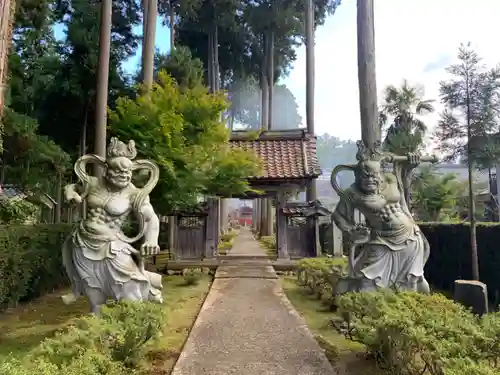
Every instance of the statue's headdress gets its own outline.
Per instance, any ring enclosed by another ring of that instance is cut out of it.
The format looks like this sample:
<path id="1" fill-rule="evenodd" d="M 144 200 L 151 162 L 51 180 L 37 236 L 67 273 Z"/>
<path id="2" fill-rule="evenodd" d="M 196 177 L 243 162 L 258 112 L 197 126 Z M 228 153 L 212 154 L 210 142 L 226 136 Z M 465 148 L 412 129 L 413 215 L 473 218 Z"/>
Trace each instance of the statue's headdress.
<path id="1" fill-rule="evenodd" d="M 366 147 L 365 143 L 361 140 L 356 142 L 358 149 L 356 156 L 357 162 L 371 161 L 382 161 L 385 156 L 381 148 L 381 142 L 377 140 L 372 147 Z"/>
<path id="2" fill-rule="evenodd" d="M 107 150 L 107 158 L 121 157 L 125 157 L 131 160 L 135 159 L 137 155 L 137 151 L 135 146 L 135 142 L 131 139 L 128 144 L 122 142 L 115 137 L 111 137 Z"/>

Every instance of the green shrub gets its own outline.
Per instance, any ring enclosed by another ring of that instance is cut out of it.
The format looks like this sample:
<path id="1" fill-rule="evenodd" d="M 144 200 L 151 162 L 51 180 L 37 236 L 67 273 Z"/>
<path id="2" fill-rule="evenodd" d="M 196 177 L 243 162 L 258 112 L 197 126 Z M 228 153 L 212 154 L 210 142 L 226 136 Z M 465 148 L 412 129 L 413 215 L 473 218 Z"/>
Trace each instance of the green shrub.
<path id="1" fill-rule="evenodd" d="M 186 286 L 197 285 L 199 282 L 201 278 L 201 274 L 198 270 L 192 269 L 186 270 L 183 275 L 184 279 L 184 283 Z"/>
<path id="2" fill-rule="evenodd" d="M 461 359 L 457 360 L 453 360 L 448 362 L 444 370 L 443 375 L 498 375 L 498 371 L 493 368 L 486 363 L 479 363 L 472 361 L 468 359 Z"/>
<path id="3" fill-rule="evenodd" d="M 163 306 L 149 302 L 138 302 L 122 301 L 117 303 L 111 303 L 102 308 L 100 317 L 96 318 L 100 324 L 100 338 L 114 360 L 122 363 L 128 367 L 134 367 L 138 365 L 139 361 L 144 354 L 145 344 L 159 336 L 165 323 L 165 310 Z"/>
<path id="4" fill-rule="evenodd" d="M 111 366 L 118 367 L 113 361 L 129 369 L 136 368 L 144 354 L 145 346 L 149 341 L 158 337 L 165 322 L 164 308 L 160 305 L 148 302 L 138 302 L 122 301 L 110 303 L 102 307 L 101 316 L 91 316 L 78 319 L 64 330 L 56 333 L 55 337 L 46 339 L 32 352 L 31 357 L 54 365 L 60 368 L 65 368 L 73 363 L 75 359 L 86 358 L 98 368 L 106 369 Z"/>
<path id="5" fill-rule="evenodd" d="M 21 301 L 25 301 L 41 295 L 56 288 L 67 284 L 68 280 L 62 264 L 61 248 L 65 239 L 69 234 L 71 229 L 70 225 L 10 225 L 0 226 L 0 309 L 14 305 Z"/>
<path id="6" fill-rule="evenodd" d="M 427 295 L 410 292 L 396 293 L 389 291 L 372 293 L 349 293 L 338 297 L 339 314 L 347 320 L 347 337 L 364 344 L 377 361 L 380 367 L 388 370 L 390 374 L 413 375 L 428 374 L 432 375 L 455 374 L 468 374 L 464 366 L 470 362 L 479 368 L 496 354 L 486 352 L 488 339 L 478 319 L 462 306 L 439 294 Z M 459 362 L 465 358 L 468 362 Z"/>
<path id="7" fill-rule="evenodd" d="M 491 366 L 500 367 L 500 312 L 485 314 L 481 319 L 481 325 L 485 334 L 486 338 L 483 349 L 483 352 L 486 353 L 486 358 L 491 365 Z"/>
<path id="8" fill-rule="evenodd" d="M 270 250 L 275 250 L 276 248 L 276 238 L 273 236 L 262 236 L 259 240 L 262 246 Z"/>
<path id="9" fill-rule="evenodd" d="M 333 309 L 335 300 L 333 294 L 339 280 L 345 273 L 347 266 L 347 262 L 346 258 L 339 258 L 320 257 L 316 258 L 307 258 L 299 260 L 297 263 L 296 271 L 298 280 L 300 284 L 309 288 L 310 292 L 317 296 L 320 299 L 325 299 L 329 307 Z"/>
<path id="10" fill-rule="evenodd" d="M 235 239 L 234 238 L 239 234 L 235 231 L 232 230 L 226 233 L 221 235 L 220 240 L 222 242 L 231 242 Z"/>
<path id="11" fill-rule="evenodd" d="M 79 356 L 74 358 L 70 361 L 60 365 L 49 362 L 41 358 L 30 358 L 24 361 L 16 360 L 7 361 L 0 364 L 0 375 L 117 375 L 134 374 L 135 370 L 125 369 L 120 363 L 112 360 L 109 356 L 98 353 L 90 349 L 85 351 Z"/>

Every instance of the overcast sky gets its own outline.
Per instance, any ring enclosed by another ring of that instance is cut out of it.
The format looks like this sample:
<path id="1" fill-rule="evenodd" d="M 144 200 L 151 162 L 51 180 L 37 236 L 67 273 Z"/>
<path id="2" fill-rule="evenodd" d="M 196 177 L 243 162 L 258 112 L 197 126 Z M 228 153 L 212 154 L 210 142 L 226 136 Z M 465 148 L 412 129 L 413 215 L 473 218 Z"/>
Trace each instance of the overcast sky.
<path id="1" fill-rule="evenodd" d="M 375 21 L 377 85 L 379 93 L 389 84 L 399 85 L 405 77 L 411 82 L 424 85 L 426 98 L 438 99 L 439 81 L 447 78 L 445 67 L 454 62 L 460 43 L 470 42 L 487 65 L 493 66 L 500 62 L 500 43 L 495 30 L 500 22 L 500 0 L 375 0 Z M 343 0 L 335 15 L 316 31 L 315 127 L 318 134 L 326 132 L 344 139 L 356 139 L 360 138 L 356 43 L 356 0 Z M 284 81 L 294 94 L 300 107 L 299 111 L 305 122 L 305 48 L 299 48 L 298 58 L 290 75 Z M 169 35 L 167 27 L 158 27 L 156 45 L 162 51 L 168 51 Z M 127 68 L 134 70 L 141 51 L 127 64 Z M 432 127 L 437 119 L 437 114 L 428 118 L 427 122 Z"/>

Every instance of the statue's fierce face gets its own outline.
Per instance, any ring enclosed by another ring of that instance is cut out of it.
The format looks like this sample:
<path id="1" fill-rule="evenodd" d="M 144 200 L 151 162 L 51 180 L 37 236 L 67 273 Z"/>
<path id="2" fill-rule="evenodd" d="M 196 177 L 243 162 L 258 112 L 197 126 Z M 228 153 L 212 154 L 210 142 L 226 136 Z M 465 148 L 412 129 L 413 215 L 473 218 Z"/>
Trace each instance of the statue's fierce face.
<path id="1" fill-rule="evenodd" d="M 357 179 L 358 188 L 363 192 L 367 194 L 374 194 L 378 192 L 380 184 L 382 180 L 382 176 L 381 167 L 380 163 L 375 161 L 365 161 L 358 164 Z"/>
<path id="2" fill-rule="evenodd" d="M 112 185 L 118 188 L 124 188 L 128 186 L 131 182 L 132 176 L 132 161 L 125 157 L 116 157 L 108 160 L 107 163 L 106 180 Z"/>

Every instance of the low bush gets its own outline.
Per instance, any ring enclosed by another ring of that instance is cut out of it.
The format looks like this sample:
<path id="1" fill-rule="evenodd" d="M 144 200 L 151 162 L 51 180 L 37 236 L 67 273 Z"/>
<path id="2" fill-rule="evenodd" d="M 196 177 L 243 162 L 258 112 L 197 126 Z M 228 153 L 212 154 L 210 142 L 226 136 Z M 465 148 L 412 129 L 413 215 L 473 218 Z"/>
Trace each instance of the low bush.
<path id="1" fill-rule="evenodd" d="M 92 350 L 88 350 L 72 360 L 61 365 L 57 365 L 40 358 L 36 358 L 29 361 L 21 361 L 15 360 L 4 362 L 0 364 L 0 375 L 117 375 L 134 374 L 135 371 L 125 368 L 119 363 L 114 361 L 108 356 L 97 353 Z"/>
<path id="2" fill-rule="evenodd" d="M 75 320 L 71 325 L 51 338 L 47 338 L 22 361 L 13 360 L 0 365 L 0 375 L 117 375 L 134 374 L 145 354 L 145 347 L 148 342 L 158 337 L 165 322 L 164 307 L 148 302 L 128 302 L 122 301 L 103 306 L 100 316 L 89 316 Z"/>
<path id="3" fill-rule="evenodd" d="M 410 292 L 397 293 L 389 291 L 374 292 L 350 293 L 338 297 L 339 314 L 347 320 L 346 335 L 349 339 L 363 343 L 369 352 L 377 361 L 378 365 L 390 374 L 407 375 L 442 375 L 493 374 L 488 369 L 496 369 L 495 374 L 500 370 L 497 343 L 500 331 L 495 327 L 500 327 L 499 316 L 492 315 L 481 320 L 463 307 L 439 294 L 427 295 Z"/>
<path id="4" fill-rule="evenodd" d="M 182 273 L 184 278 L 184 283 L 186 286 L 197 285 L 201 279 L 202 274 L 199 270 L 193 269 L 189 269 Z"/>
<path id="5" fill-rule="evenodd" d="M 259 240 L 262 246 L 269 250 L 276 250 L 276 238 L 273 236 L 262 236 Z"/>
<path id="6" fill-rule="evenodd" d="M 333 308 L 335 300 L 333 294 L 334 291 L 339 280 L 345 273 L 347 266 L 347 262 L 346 258 L 317 257 L 319 258 L 310 258 L 302 259 L 297 263 L 296 270 L 298 281 L 301 285 L 308 287 L 311 293 L 315 294 L 318 298 L 326 301 L 330 308 Z"/>
<path id="7" fill-rule="evenodd" d="M 63 285 L 66 285 L 68 281 L 62 263 L 61 249 L 64 241 L 71 231 L 71 225 L 10 225 L 0 226 L 0 309 L 15 305 L 20 302 L 32 299 Z"/>

